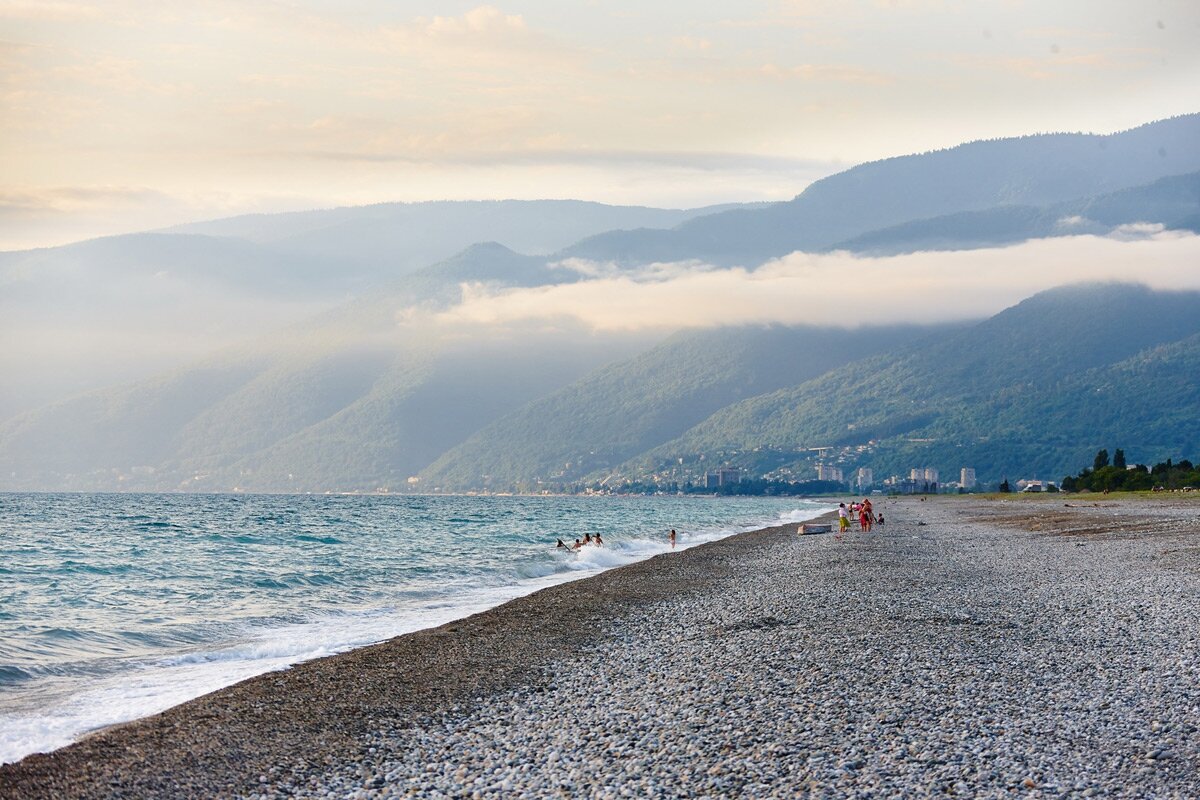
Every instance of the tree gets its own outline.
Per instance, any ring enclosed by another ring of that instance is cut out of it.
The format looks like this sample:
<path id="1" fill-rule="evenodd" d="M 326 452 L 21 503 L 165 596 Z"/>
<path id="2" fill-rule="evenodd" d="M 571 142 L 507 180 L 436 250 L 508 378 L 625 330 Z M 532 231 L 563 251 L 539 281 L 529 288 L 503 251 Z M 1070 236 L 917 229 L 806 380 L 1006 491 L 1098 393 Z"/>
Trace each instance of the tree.
<path id="1" fill-rule="evenodd" d="M 1124 450 L 1119 448 L 1115 450 L 1112 462 L 1113 466 L 1119 469 L 1125 469 L 1127 466 Z"/>
<path id="2" fill-rule="evenodd" d="M 1109 466 L 1109 454 L 1107 449 L 1102 449 L 1097 452 L 1094 460 L 1093 469 L 1097 471 L 1105 467 Z"/>
<path id="3" fill-rule="evenodd" d="M 999 486 L 999 493 L 1010 493 L 1011 489 L 1010 484 L 1005 477 L 1003 481 Z"/>

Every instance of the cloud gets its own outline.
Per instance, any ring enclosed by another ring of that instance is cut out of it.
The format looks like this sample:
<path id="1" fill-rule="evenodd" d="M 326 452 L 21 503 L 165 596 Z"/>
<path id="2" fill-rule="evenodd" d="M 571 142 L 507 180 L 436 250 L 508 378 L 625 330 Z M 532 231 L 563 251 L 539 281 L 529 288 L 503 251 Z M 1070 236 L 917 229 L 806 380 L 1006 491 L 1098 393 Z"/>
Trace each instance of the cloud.
<path id="1" fill-rule="evenodd" d="M 836 325 L 843 326 L 974 319 L 991 315 L 1041 290 L 1069 283 L 1110 280 L 1136 281 L 1161 289 L 1200 289 L 1200 235 L 1141 228 L 1111 236 L 1076 236 L 1038 240 L 1011 247 L 967 251 L 927 252 L 880 258 L 859 257 L 845 252 L 825 254 L 795 253 L 753 269 L 719 269 L 697 264 L 656 264 L 637 272 L 616 274 L 607 266 L 575 263 L 567 267 L 596 278 L 572 284 L 497 292 L 475 285 L 464 286 L 462 303 L 436 316 L 436 321 L 451 326 L 526 324 L 538 319 L 554 325 L 573 320 L 598 330 L 678 329 L 761 323 Z"/>
<path id="2" fill-rule="evenodd" d="M 768 63 L 759 68 L 758 73 L 771 79 L 795 79 L 805 81 L 817 81 L 877 85 L 881 86 L 894 83 L 894 77 L 884 73 L 852 66 L 824 64 L 802 64 L 790 66 L 782 66 Z"/>
<path id="3" fill-rule="evenodd" d="M 393 46 L 406 51 L 437 55 L 459 62 L 491 62 L 498 53 L 503 55 L 508 67 L 514 59 L 527 62 L 541 60 L 549 56 L 559 60 L 569 53 L 568 49 L 545 34 L 530 28 L 522 15 L 507 14 L 492 6 L 479 6 L 459 16 L 418 17 L 404 25 L 382 28 L 383 36 Z"/>
<path id="4" fill-rule="evenodd" d="M 55 2 L 51 0 L 3 0 L 0 4 L 0 18 L 12 18 L 28 20 L 44 20 L 69 21 L 98 19 L 104 17 L 104 12 L 94 4 L 63 2 Z"/>

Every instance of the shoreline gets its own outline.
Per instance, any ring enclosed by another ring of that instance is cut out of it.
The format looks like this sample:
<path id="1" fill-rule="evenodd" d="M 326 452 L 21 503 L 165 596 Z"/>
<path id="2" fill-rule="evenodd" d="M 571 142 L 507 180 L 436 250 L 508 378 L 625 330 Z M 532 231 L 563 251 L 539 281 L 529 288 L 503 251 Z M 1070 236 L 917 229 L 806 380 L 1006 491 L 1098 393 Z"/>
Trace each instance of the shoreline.
<path id="1" fill-rule="evenodd" d="M 329 596 L 322 598 L 326 612 L 272 626 L 269 621 L 246 630 L 244 637 L 195 646 L 181 652 L 152 653 L 144 669 L 135 663 L 111 668 L 108 673 L 57 681 L 54 705 L 47 705 L 36 681 L 15 685 L 6 693 L 6 713 L 0 716 L 0 728 L 5 728 L 0 747 L 0 762 L 14 762 L 34 752 L 52 752 L 98 730 L 143 718 L 260 674 L 287 669 L 305 661 L 376 644 L 421 629 L 440 626 L 558 583 L 573 581 L 668 550 L 665 539 L 652 536 L 654 527 L 634 526 L 626 536 L 617 535 L 608 548 L 584 551 L 575 558 L 542 546 L 530 535 L 523 549 L 487 555 L 484 577 L 443 589 L 403 593 L 395 603 L 378 609 L 354 607 L 344 613 Z M 697 526 L 680 540 L 680 549 L 763 525 L 809 517 L 824 509 L 811 502 L 745 506 L 709 503 L 696 512 Z M 610 504 L 611 514 L 597 509 L 596 524 L 609 537 L 613 520 L 638 517 Z M 405 577 L 375 571 L 389 582 L 376 582 L 382 593 L 409 586 Z M 661 518 L 687 517 L 686 504 L 675 503 L 655 515 Z M 214 607 L 206 618 L 192 616 L 200 622 L 221 620 L 222 609 Z M 560 516 L 554 513 L 540 518 L 550 532 Z M 299 609 L 306 609 L 305 596 L 298 594 Z"/>
<path id="2" fill-rule="evenodd" d="M 527 757 L 546 771 L 537 708 L 553 696 L 549 712 L 567 726 L 569 709 L 590 701 L 590 713 L 607 714 L 630 702 L 655 709 L 684 680 L 698 692 L 734 691 L 743 704 L 757 696 L 791 704 L 757 720 L 778 729 L 804 707 L 813 731 L 829 723 L 839 700 L 812 705 L 834 683 L 857 676 L 842 692 L 868 688 L 877 699 L 913 689 L 876 683 L 894 673 L 913 676 L 911 666 L 875 675 L 874 669 L 904 648 L 938 660 L 949 640 L 964 659 L 983 647 L 993 660 L 1057 634 L 1039 605 L 1026 613 L 1026 591 L 1009 592 L 999 606 L 982 594 L 980 578 L 994 569 L 1015 587 L 1073 585 L 1065 577 L 1111 567 L 1120 603 L 1143 603 L 1142 587 L 1120 585 L 1120 569 L 1142 569 L 1147 585 L 1177 585 L 1184 604 L 1154 630 L 1180 652 L 1196 652 L 1200 505 L 1176 497 L 1157 502 L 1108 497 L 1095 506 L 1073 508 L 1060 497 L 1026 500 L 886 499 L 887 530 L 869 535 L 850 533 L 840 544 L 827 535 L 796 536 L 796 523 L 739 534 L 548 588 L 446 625 L 249 679 L 156 715 L 97 732 L 66 748 L 0 767 L 0 797 L 281 796 L 340 786 L 376 761 L 382 771 L 360 784 L 387 797 L 388 786 L 465 785 L 466 776 L 408 774 L 398 766 L 434 733 L 466 737 L 490 720 L 531 713 L 532 719 L 513 719 L 500 742 L 533 735 Z M 1142 785 L 1143 773 L 1111 768 L 1134 795 L 1139 786 L 1167 794 L 1200 788 L 1183 770 L 1200 766 L 1196 719 L 1175 726 L 1171 758 L 1141 759 L 1164 784 Z M 856 767 L 823 774 L 804 772 L 813 787 L 864 787 L 872 753 L 846 755 L 855 727 L 805 751 L 809 762 L 824 754 Z M 1027 768 L 992 779 L 968 775 L 966 786 L 1018 787 L 1025 779 L 1044 786 L 1047 777 Z M 707 777 L 714 793 L 759 785 L 733 782 L 741 767 L 727 766 Z M 740 762 L 772 774 L 799 762 L 771 760 L 755 749 Z M 1162 690 L 1187 713 L 1198 700 L 1195 682 Z M 705 661 L 748 646 L 765 647 L 766 662 L 740 658 L 718 664 Z M 980 608 L 914 613 L 902 609 L 944 605 L 951 594 Z M 902 697 L 888 707 L 907 719 L 923 711 Z M 698 768 L 716 769 L 717 751 L 690 755 Z M 1066 664 L 1092 658 L 1076 641 L 1065 652 Z M 592 727 L 612 752 L 611 723 Z M 717 736 L 707 721 L 698 718 L 692 735 Z M 774 691 L 760 696 L 752 691 L 760 680 L 776 680 Z M 799 773 L 787 772 L 788 784 L 765 782 L 762 787 L 799 786 Z M 1165 666 L 1195 676 L 1196 664 L 1171 662 Z M 578 673 L 595 696 L 570 690 Z M 1061 568 L 1037 559 L 1048 552 L 1064 558 Z M 951 669 L 950 695 L 967 673 Z M 628 667 L 642 657 L 664 670 Z M 670 752 L 645 769 L 665 768 L 673 758 Z M 1020 689 L 1027 676 L 1014 674 L 1007 680 Z M 914 791 L 919 784 L 902 781 L 891 786 Z M 873 594 L 887 589 L 886 603 L 876 604 Z M 1059 614 L 1078 600 L 1068 593 Z M 465 750 L 456 756 L 471 776 Z M 620 694 L 606 695 L 625 675 Z"/>
<path id="3" fill-rule="evenodd" d="M 324 657 L 298 662 L 283 669 L 261 673 L 147 716 L 109 724 L 82 734 L 72 743 L 45 753 L 33 753 L 15 762 L 0 765 L 0 797 L 36 797 L 42 783 L 50 774 L 71 775 L 69 783 L 58 784 L 44 796 L 108 796 L 80 788 L 97 774 L 96 768 L 117 756 L 113 769 L 123 772 L 142 762 L 142 754 L 160 748 L 167 754 L 163 769 L 174 769 L 176 760 L 196 765 L 196 754 L 217 743 L 210 760 L 200 755 L 200 764 L 208 764 L 220 780 L 236 784 L 240 774 L 223 769 L 230 756 L 223 743 L 235 743 L 241 736 L 228 737 L 222 732 L 198 734 L 205 745 L 191 739 L 184 754 L 175 753 L 170 734 L 198 719 L 210 722 L 240 715 L 243 722 L 263 714 L 259 695 L 277 695 L 270 703 L 272 717 L 289 717 L 286 732 L 264 738 L 260 746 L 236 745 L 234 759 L 244 768 L 250 763 L 274 764 L 280 752 L 274 740 L 293 741 L 296 728 L 310 730 L 303 706 L 291 700 L 304 695 L 313 682 L 336 682 L 337 671 L 361 669 L 365 663 L 373 673 L 381 660 L 395 659 L 397 684 L 403 687 L 406 696 L 383 703 L 384 712 L 427 713 L 453 698 L 467 699 L 477 692 L 509 685 L 520 668 L 535 668 L 545 659 L 520 657 L 494 674 L 464 681 L 455 675 L 453 685 L 437 680 L 438 665 L 446 663 L 448 656 L 477 658 L 470 647 L 461 648 L 454 639 L 482 635 L 514 638 L 508 649 L 522 650 L 518 639 L 528 638 L 529 630 L 507 631 L 504 620 L 512 615 L 546 621 L 546 630 L 531 637 L 540 646 L 570 648 L 611 621 L 596 613 L 551 621 L 542 609 L 531 611 L 522 607 L 527 603 L 537 606 L 583 605 L 597 590 L 612 603 L 626 597 L 626 590 L 583 585 L 668 557 L 673 558 L 743 536 L 794 529 L 801 523 L 789 522 L 783 525 L 740 532 L 581 577 L 564 576 L 564 580 L 453 620 Z M 360 725 L 351 723 L 352 734 L 339 730 L 326 738 L 332 754 L 352 752 L 345 737 L 360 734 Z M 150 774 L 133 779 L 139 790 L 156 794 L 170 790 Z M 488 642 L 488 654 L 504 651 L 503 642 Z M 418 669 L 404 676 L 399 675 L 405 663 L 418 663 Z M 337 702 L 356 706 L 354 698 L 340 696 Z M 250 730 L 245 735 L 253 739 L 259 732 Z"/>

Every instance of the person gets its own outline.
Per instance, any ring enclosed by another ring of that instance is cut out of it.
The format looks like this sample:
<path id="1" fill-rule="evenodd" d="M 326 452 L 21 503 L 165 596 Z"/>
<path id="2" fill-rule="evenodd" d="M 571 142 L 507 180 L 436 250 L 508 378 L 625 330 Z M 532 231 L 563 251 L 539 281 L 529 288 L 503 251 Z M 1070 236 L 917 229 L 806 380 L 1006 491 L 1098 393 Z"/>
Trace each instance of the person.
<path id="1" fill-rule="evenodd" d="M 582 544 L 589 547 L 592 543 L 592 538 L 590 533 L 586 533 Z"/>
<path id="2" fill-rule="evenodd" d="M 572 548 L 574 550 L 578 550 L 582 548 L 582 543 L 580 539 L 576 538 L 575 542 Z"/>
<path id="3" fill-rule="evenodd" d="M 860 507 L 860 527 L 867 532 L 871 531 L 873 520 L 873 510 L 869 499 L 865 498 Z"/>
<path id="4" fill-rule="evenodd" d="M 674 549 L 676 545 L 676 531 L 673 529 L 671 529 L 669 535 L 669 542 L 672 549 Z"/>
<path id="5" fill-rule="evenodd" d="M 600 533 L 597 533 L 594 538 L 594 544 L 597 546 L 603 546 L 602 538 Z"/>
<path id="6" fill-rule="evenodd" d="M 566 549 L 567 545 L 563 541 L 561 538 L 557 539 L 556 549 Z"/>
<path id="7" fill-rule="evenodd" d="M 882 526 L 885 524 L 885 519 L 883 514 L 882 513 L 876 518 L 876 523 Z"/>
<path id="8" fill-rule="evenodd" d="M 839 503 L 838 514 L 838 523 L 839 527 L 838 536 L 839 538 L 849 527 L 849 517 L 846 505 L 844 502 Z"/>

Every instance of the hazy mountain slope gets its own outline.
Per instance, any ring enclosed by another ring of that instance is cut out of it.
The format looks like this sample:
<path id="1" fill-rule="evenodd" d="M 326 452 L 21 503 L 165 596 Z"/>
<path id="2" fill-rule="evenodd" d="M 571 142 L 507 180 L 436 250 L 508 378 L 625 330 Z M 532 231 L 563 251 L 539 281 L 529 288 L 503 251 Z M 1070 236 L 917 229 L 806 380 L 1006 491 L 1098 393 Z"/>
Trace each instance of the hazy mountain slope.
<path id="1" fill-rule="evenodd" d="M 181 432 L 188 422 L 210 405 L 251 380 L 263 368 L 260 358 L 233 355 L 130 386 L 91 392 L 17 417 L 0 425 L 0 461 L 4 466 L 0 483 L 5 489 L 30 490 L 76 489 L 123 489 L 125 483 L 152 479 L 149 470 L 171 458 L 179 449 Z"/>
<path id="2" fill-rule="evenodd" d="M 1196 223 L 1200 216 L 1200 172 L 1160 179 L 1151 184 L 1046 207 L 1007 206 L 913 221 L 858 236 L 834 245 L 831 249 L 876 254 L 891 254 L 940 249 L 965 249 L 1009 244 L 1036 238 L 1092 233 L 1103 234 L 1118 226 L 1142 222 L 1161 224 L 1168 229 L 1200 230 Z"/>
<path id="3" fill-rule="evenodd" d="M 443 201 L 414 203 L 393 203 L 267 215 L 249 215 L 172 227 L 170 233 L 193 233 L 243 239 L 283 254 L 297 254 L 343 265 L 342 270 L 373 276 L 396 276 L 448 258 L 473 242 L 496 241 L 513 250 L 530 254 L 549 254 L 588 236 L 611 229 L 644 227 L 668 228 L 692 218 L 724 209 L 713 207 L 684 210 L 612 205 L 574 200 Z"/>
<path id="4" fill-rule="evenodd" d="M 588 370 L 646 346 L 642 338 L 625 335 L 602 337 L 565 331 L 543 340 L 530 336 L 465 342 L 429 329 L 429 323 L 407 318 L 412 307 L 433 311 L 457 299 L 460 280 L 503 285 L 574 279 L 574 273 L 547 268 L 543 259 L 519 255 L 493 244 L 484 245 L 285 331 L 160 378 L 90 394 L 22 415 L 0 425 L 0 486 L 7 488 L 110 489 L 114 488 L 310 490 L 375 488 L 407 477 L 487 422 L 575 379 Z"/>
<path id="5" fill-rule="evenodd" d="M 612 356 L 629 352 L 624 343 L 598 342 L 590 353 L 577 342 L 551 340 L 511 347 L 483 347 L 447 354 L 427 363 L 397 363 L 367 394 L 317 423 L 233 463 L 215 473 L 215 479 L 263 488 L 295 490 L 405 488 L 406 480 L 472 432 L 504 414 L 577 379 L 582 372 Z"/>
<path id="6" fill-rule="evenodd" d="M 615 465 L 677 435 L 716 410 L 742 398 L 813 377 L 840 364 L 911 339 L 923 330 L 915 327 L 894 327 L 853 331 L 779 327 L 727 328 L 676 335 L 660 346 L 629 361 L 613 364 L 488 426 L 434 463 L 421 475 L 428 486 L 464 488 L 492 485 L 507 488 L 516 483 L 534 484 L 538 481 L 567 483 L 596 470 Z"/>
<path id="7" fill-rule="evenodd" d="M 792 201 L 757 209 L 739 209 L 694 219 L 667 231 L 615 231 L 596 235 L 562 251 L 569 256 L 629 263 L 697 259 L 719 264 L 753 264 L 797 250 L 822 250 L 865 233 L 911 221 L 1004 206 L 1046 206 L 1110 192 L 1200 170 L 1200 115 L 1190 115 L 1157 122 L 1113 135 L 1055 134 L 967 143 L 951 149 L 872 162 L 817 181 Z"/>
<path id="8" fill-rule="evenodd" d="M 0 386 L 0 418 L 85 390 L 150 376 L 176 364 L 180 351 L 194 358 L 260 335 L 425 268 L 477 242 L 500 239 L 532 252 L 549 252 L 598 231 L 626 225 L 673 225 L 700 212 L 614 206 L 575 201 L 498 202 L 402 204 L 251 217 L 185 226 L 164 232 L 108 237 L 60 247 L 0 253 L 0 339 L 8 346 L 0 350 L 0 371 L 14 377 Z"/>
<path id="9" fill-rule="evenodd" d="M 1041 293 L 979 324 L 951 334 L 920 341 L 894 352 L 853 363 L 801 385 L 746 400 L 720 411 L 639 462 L 639 470 L 687 453 L 717 450 L 746 450 L 765 445 L 804 447 L 860 445 L 883 439 L 874 467 L 900 472 L 929 460 L 946 472 L 964 465 L 991 472 L 1023 468 L 1058 471 L 1098 437 L 1126 436 L 1130 448 L 1141 435 L 1135 424 L 1119 430 L 1094 428 L 1096 421 L 1080 415 L 1095 403 L 1070 406 L 1085 390 L 1088 370 L 1103 370 L 1144 351 L 1188 338 L 1200 331 L 1200 293 L 1156 293 L 1139 286 L 1106 284 L 1068 287 Z M 1174 377 L 1190 387 L 1163 397 L 1162 403 L 1184 402 L 1200 421 L 1200 396 L 1189 373 L 1180 370 Z M 1136 382 L 1124 382 L 1120 389 L 1142 399 L 1157 413 L 1163 410 L 1159 397 L 1145 398 Z M 1007 428 L 1015 418 L 1022 426 Z"/>

